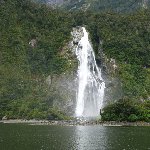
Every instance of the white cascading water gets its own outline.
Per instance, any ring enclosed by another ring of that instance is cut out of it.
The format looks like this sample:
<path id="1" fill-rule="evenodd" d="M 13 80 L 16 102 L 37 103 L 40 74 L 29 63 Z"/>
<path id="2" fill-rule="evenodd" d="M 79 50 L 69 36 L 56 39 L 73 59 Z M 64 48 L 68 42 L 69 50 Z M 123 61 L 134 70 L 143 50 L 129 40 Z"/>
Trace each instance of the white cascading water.
<path id="1" fill-rule="evenodd" d="M 75 112 L 77 117 L 94 117 L 99 115 L 100 111 L 100 110 L 102 106 L 104 95 L 105 84 L 101 74 L 101 70 L 98 67 L 96 63 L 95 56 L 93 49 L 89 41 L 88 34 L 85 28 L 83 27 L 82 27 L 84 35 L 79 42 L 78 46 L 76 49 L 76 55 L 79 62 L 78 73 L 78 86 L 77 99 L 76 110 Z"/>

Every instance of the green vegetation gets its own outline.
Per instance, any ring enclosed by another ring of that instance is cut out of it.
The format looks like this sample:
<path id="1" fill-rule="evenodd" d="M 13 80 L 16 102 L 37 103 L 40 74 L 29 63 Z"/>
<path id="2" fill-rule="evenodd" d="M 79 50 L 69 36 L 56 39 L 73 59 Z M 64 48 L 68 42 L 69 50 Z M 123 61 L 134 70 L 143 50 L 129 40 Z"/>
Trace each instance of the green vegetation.
<path id="1" fill-rule="evenodd" d="M 131 122 L 140 121 L 144 121 L 149 122 L 150 120 L 150 101 L 146 101 L 142 103 L 140 102 L 136 102 L 136 103 L 131 100 L 127 99 L 122 99 L 117 102 L 113 104 L 108 105 L 108 106 L 103 109 L 104 112 L 102 114 L 102 120 L 107 121 L 127 121 Z"/>
<path id="2" fill-rule="evenodd" d="M 1 79 L 0 77 L 0 118 L 6 115 L 10 118 L 35 118 L 46 119 L 50 118 L 63 119 L 67 119 L 65 113 L 61 113 L 61 108 L 54 108 L 53 103 L 56 99 L 63 100 L 63 98 L 58 96 L 56 91 L 49 91 L 49 89 L 45 83 L 45 79 L 48 75 L 55 76 L 70 70 L 73 67 L 69 65 L 69 59 L 65 52 L 66 45 L 69 41 L 72 28 L 81 25 L 86 25 L 91 36 L 92 42 L 97 56 L 98 58 L 98 48 L 100 44 L 100 40 L 103 41 L 102 48 L 108 59 L 112 58 L 116 60 L 118 66 L 116 76 L 122 81 L 122 88 L 125 96 L 136 101 L 130 106 L 139 111 L 131 111 L 129 115 L 122 118 L 130 121 L 143 120 L 147 121 L 149 113 L 149 107 L 145 106 L 148 102 L 141 103 L 137 108 L 137 104 L 140 98 L 145 102 L 150 95 L 150 26 L 150 10 L 146 11 L 142 10 L 133 14 L 125 14 L 107 13 L 84 12 L 80 11 L 72 12 L 66 12 L 51 8 L 45 5 L 38 4 L 25 0 L 8 0 L 6 1 L 2 1 L 0 7 L 0 40 L 1 53 L 0 56 L 1 63 L 0 70 Z M 107 106 L 104 110 L 103 120 L 111 120 L 111 118 L 119 120 L 118 114 L 123 112 L 113 113 L 113 117 L 109 116 L 111 112 L 109 108 L 113 108 L 116 109 L 117 105 L 125 101 L 121 100 L 118 102 Z M 143 114 L 147 115 L 143 119 L 139 119 Z M 35 42 L 33 47 L 29 42 Z"/>
<path id="3" fill-rule="evenodd" d="M 131 98 L 138 98 L 136 99 L 142 98 L 147 99 L 150 94 L 150 42 L 149 44 L 150 38 L 150 30 L 149 26 L 150 22 L 150 11 L 150 10 L 137 12 L 133 14 L 126 14 L 122 15 L 114 13 L 99 13 L 85 12 L 81 20 L 79 17 L 84 12 L 79 12 L 76 16 L 76 20 L 77 24 L 81 25 L 83 24 L 87 25 L 88 30 L 90 33 L 93 45 L 97 56 L 99 55 L 99 46 L 103 51 L 106 55 L 109 60 L 112 58 L 116 60 L 117 66 L 116 76 L 121 80 L 122 84 L 122 88 L 125 96 L 129 96 Z M 100 45 L 100 41 L 102 41 L 102 45 Z"/>
<path id="4" fill-rule="evenodd" d="M 118 75 L 120 78 L 123 85 L 124 96 L 135 97 L 141 97 L 147 98 L 150 92 L 150 75 L 149 71 L 150 63 L 150 42 L 149 44 L 150 38 L 150 28 L 148 27 L 150 22 L 149 16 L 150 12 L 139 12 L 141 13 L 136 13 L 132 15 L 125 16 L 111 15 L 111 14 L 106 17 L 100 22 L 100 19 L 98 22 L 98 36 L 104 41 L 102 47 L 104 49 L 104 53 L 106 54 L 108 58 L 115 58 L 119 66 L 118 67 Z"/>
<path id="5" fill-rule="evenodd" d="M 46 118 L 49 113 L 49 108 L 53 107 L 53 102 L 55 95 L 53 90 L 51 93 L 45 92 L 49 90 L 45 82 L 45 78 L 49 75 L 54 75 L 63 73 L 67 70 L 71 69 L 66 56 L 61 54 L 64 50 L 63 48 L 70 39 L 70 33 L 72 29 L 72 22 L 70 22 L 70 15 L 64 12 L 60 12 L 56 10 L 53 10 L 48 7 L 44 5 L 39 5 L 31 2 L 27 0 L 9 0 L 7 1 L 3 1 L 0 6 L 0 30 L 1 42 L 0 40 L 1 53 L 0 57 L 1 63 L 0 71 L 1 75 L 0 86 L 1 87 L 0 94 L 0 115 L 1 117 L 6 115 L 11 118 L 25 117 L 30 118 Z M 34 46 L 28 43 L 33 41 L 35 41 Z M 58 116 L 55 115 L 57 119 Z M 60 100 L 63 98 L 59 98 Z"/>
<path id="6" fill-rule="evenodd" d="M 94 20 L 96 23 L 96 28 L 95 32 L 92 31 L 91 34 L 94 33 L 92 39 L 94 43 L 99 43 L 99 39 L 103 41 L 101 48 L 106 55 L 108 59 L 112 58 L 116 60 L 117 64 L 116 77 L 117 75 L 122 84 L 123 95 L 126 97 L 131 104 L 126 106 L 125 110 L 122 118 L 121 119 L 122 112 L 117 112 L 113 112 L 113 108 L 116 111 L 116 108 L 119 104 L 124 102 L 124 100 L 120 100 L 120 101 L 107 106 L 104 109 L 104 113 L 102 119 L 105 120 L 136 121 L 149 121 L 150 109 L 149 107 L 143 107 L 143 103 L 139 102 L 140 100 L 144 101 L 149 102 L 150 90 L 150 37 L 150 30 L 149 25 L 150 21 L 149 14 L 150 16 L 150 11 L 140 11 L 142 12 L 137 12 L 133 14 L 128 15 L 124 15 L 112 14 L 96 15 L 96 19 Z M 129 114 L 125 115 L 131 107 L 134 109 L 138 110 L 138 112 L 129 111 Z M 98 49 L 98 44 L 94 44 L 95 48 Z M 125 106 L 123 105 L 119 108 L 124 108 Z M 136 106 L 138 102 L 139 107 Z M 133 105 L 132 103 L 133 100 Z"/>

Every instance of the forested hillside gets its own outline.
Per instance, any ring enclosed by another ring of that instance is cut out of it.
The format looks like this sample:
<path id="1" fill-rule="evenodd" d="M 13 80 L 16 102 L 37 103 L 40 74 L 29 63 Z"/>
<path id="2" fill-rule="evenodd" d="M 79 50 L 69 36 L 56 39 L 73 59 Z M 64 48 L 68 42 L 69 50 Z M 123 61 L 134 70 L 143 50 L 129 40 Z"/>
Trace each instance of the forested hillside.
<path id="1" fill-rule="evenodd" d="M 39 5 L 31 2 L 27 0 L 10 0 L 6 1 L 3 1 L 0 6 L 0 23 L 1 39 L 0 43 L 1 51 L 1 65 L 0 69 L 1 77 L 1 86 L 0 103 L 0 117 L 5 115 L 13 117 L 28 117 L 45 116 L 45 111 L 47 112 L 52 105 L 51 103 L 53 95 L 48 96 L 45 85 L 45 78 L 49 75 L 60 74 L 70 67 L 67 62 L 68 62 L 66 56 L 61 56 L 62 49 L 66 43 L 70 38 L 70 33 L 72 29 L 72 23 L 70 19 L 71 18 L 70 14 L 60 12 L 56 10 L 52 10 L 47 7 L 43 5 Z"/>
<path id="2" fill-rule="evenodd" d="M 1 38 L 0 45 L 1 49 L 0 60 L 1 61 L 0 72 L 1 77 L 0 84 L 0 117 L 7 116 L 10 118 L 39 118 L 48 119 L 50 115 L 55 118 L 64 119 L 64 114 L 53 107 L 53 101 L 56 95 L 49 93 L 47 88 L 45 85 L 45 79 L 50 75 L 56 76 L 72 69 L 68 61 L 68 57 L 64 54 L 62 52 L 71 39 L 71 32 L 73 27 L 80 26 L 86 26 L 90 34 L 96 54 L 98 58 L 98 47 L 101 47 L 108 59 L 114 58 L 118 66 L 116 75 L 121 81 L 124 96 L 131 101 L 133 100 L 137 102 L 141 101 L 143 102 L 148 100 L 150 95 L 150 11 L 149 9 L 137 11 L 132 14 L 121 14 L 106 12 L 100 13 L 79 11 L 73 12 L 69 12 L 55 9 L 45 5 L 31 2 L 27 0 L 9 0 L 5 1 L 1 1 L 0 10 L 0 40 Z M 147 115 L 150 107 L 146 105 L 146 113 Z M 100 40 L 103 43 L 100 45 Z"/>

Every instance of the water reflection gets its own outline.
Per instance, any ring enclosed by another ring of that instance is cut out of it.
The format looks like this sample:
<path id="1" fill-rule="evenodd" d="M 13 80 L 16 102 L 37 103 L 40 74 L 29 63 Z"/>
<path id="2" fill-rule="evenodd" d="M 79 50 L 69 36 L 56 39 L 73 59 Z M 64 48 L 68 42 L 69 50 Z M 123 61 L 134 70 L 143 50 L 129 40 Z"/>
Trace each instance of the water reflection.
<path id="1" fill-rule="evenodd" d="M 150 135 L 150 127 L 114 127 L 92 126 L 36 126 L 13 124 L 0 124 L 0 150 L 150 150 L 150 141 L 149 143 Z"/>
<path id="2" fill-rule="evenodd" d="M 76 146 L 77 144 L 76 149 L 79 150 L 107 150 L 108 146 L 107 148 L 107 140 L 108 142 L 107 135 L 107 128 L 105 127 L 95 126 L 93 129 L 93 126 L 76 126 L 75 134 L 76 138 Z"/>
<path id="3" fill-rule="evenodd" d="M 150 128 L 148 127 L 113 127 L 93 126 L 76 126 L 75 129 L 74 133 L 75 139 L 74 138 L 75 144 L 75 150 L 146 150 L 150 149 L 150 145 L 149 141 L 150 137 Z"/>

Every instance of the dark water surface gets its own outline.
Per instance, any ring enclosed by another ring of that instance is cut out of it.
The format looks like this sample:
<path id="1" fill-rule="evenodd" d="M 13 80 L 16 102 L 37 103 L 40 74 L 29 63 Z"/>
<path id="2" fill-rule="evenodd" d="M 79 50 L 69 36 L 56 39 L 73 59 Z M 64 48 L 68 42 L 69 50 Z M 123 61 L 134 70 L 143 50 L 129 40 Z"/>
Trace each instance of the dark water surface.
<path id="1" fill-rule="evenodd" d="M 0 124 L 0 150 L 150 150 L 150 127 L 113 127 L 93 126 L 43 126 L 45 125 L 39 126 L 23 124 Z"/>

